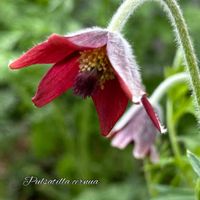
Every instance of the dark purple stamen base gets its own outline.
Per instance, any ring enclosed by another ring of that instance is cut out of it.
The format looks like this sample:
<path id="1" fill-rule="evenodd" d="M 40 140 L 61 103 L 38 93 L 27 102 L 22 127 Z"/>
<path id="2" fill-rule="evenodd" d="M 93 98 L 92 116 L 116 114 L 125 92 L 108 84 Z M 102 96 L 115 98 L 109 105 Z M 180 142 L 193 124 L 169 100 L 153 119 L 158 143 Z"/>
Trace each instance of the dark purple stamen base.
<path id="1" fill-rule="evenodd" d="M 73 88 L 74 94 L 78 95 L 84 98 L 85 98 L 92 95 L 95 90 L 97 89 L 98 83 L 98 74 L 97 70 L 93 69 L 95 70 L 89 71 L 80 72 L 77 76 L 74 83 Z"/>

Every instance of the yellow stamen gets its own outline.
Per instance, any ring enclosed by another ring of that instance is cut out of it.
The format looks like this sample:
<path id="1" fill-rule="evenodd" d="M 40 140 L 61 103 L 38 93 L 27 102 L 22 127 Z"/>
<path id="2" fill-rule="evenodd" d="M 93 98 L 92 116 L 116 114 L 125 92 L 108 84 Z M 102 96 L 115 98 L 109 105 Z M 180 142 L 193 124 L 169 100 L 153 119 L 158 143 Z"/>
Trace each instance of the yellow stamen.
<path id="1" fill-rule="evenodd" d="M 104 88 L 104 83 L 108 80 L 112 80 L 115 78 L 113 70 L 111 65 L 106 54 L 106 48 L 104 47 L 100 47 L 102 48 L 98 48 L 91 50 L 87 50 L 80 52 L 80 60 L 79 58 L 80 66 L 80 72 L 89 71 L 95 69 L 98 71 L 99 79 L 99 84 L 101 89 L 103 90 Z"/>

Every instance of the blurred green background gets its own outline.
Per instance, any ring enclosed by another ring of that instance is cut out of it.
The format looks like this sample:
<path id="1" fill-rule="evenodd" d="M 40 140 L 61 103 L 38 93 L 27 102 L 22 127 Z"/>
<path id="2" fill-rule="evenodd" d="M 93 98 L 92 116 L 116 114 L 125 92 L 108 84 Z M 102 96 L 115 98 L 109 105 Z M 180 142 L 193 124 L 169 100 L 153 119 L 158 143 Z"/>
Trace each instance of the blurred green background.
<path id="1" fill-rule="evenodd" d="M 169 135 L 158 136 L 157 145 L 160 156 L 160 162 L 154 165 L 147 161 L 140 161 L 132 158 L 132 146 L 123 151 L 110 147 L 110 141 L 100 135 L 96 111 L 91 100 L 83 100 L 73 95 L 71 91 L 66 93 L 41 109 L 34 107 L 31 101 L 40 79 L 50 66 L 38 65 L 18 71 L 11 71 L 7 68 L 9 60 L 16 58 L 35 44 L 44 40 L 52 33 L 65 34 L 87 27 L 94 26 L 106 27 L 112 16 L 120 4 L 120 0 L 4 0 L 0 0 L 0 200 L 69 200 L 150 200 L 189 200 L 194 198 L 195 175 L 185 156 L 186 148 L 200 155 L 199 135 L 191 104 L 190 93 L 187 86 L 183 84 L 174 88 L 162 102 L 162 106 L 165 114 L 171 108 L 173 113 L 168 113 L 171 120 L 165 123 L 171 123 L 172 129 L 177 132 L 177 139 L 180 151 L 180 156 L 174 154 Z M 165 77 L 183 70 L 182 63 L 175 68 L 171 68 L 176 51 L 176 45 L 172 30 L 164 13 L 156 3 L 149 2 L 140 7 L 130 19 L 123 31 L 124 36 L 129 40 L 133 47 L 138 62 L 141 67 L 141 73 L 147 90 L 150 95 L 153 90 Z M 192 36 L 198 57 L 200 57 L 200 0 L 179 0 Z M 23 179 L 28 176 L 51 179 L 55 178 L 100 180 L 98 185 L 35 185 L 23 186 Z"/>

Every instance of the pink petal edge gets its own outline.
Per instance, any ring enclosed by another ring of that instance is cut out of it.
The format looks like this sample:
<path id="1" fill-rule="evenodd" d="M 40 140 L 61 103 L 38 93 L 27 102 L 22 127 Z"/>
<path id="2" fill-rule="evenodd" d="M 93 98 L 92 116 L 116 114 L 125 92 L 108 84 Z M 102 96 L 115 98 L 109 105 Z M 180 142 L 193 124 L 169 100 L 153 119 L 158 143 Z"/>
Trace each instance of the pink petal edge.
<path id="1" fill-rule="evenodd" d="M 73 33 L 69 35 L 66 35 L 66 38 L 71 42 L 77 46 L 78 46 L 81 48 L 98 48 L 106 45 L 107 43 L 107 37 L 108 31 L 105 29 L 103 29 L 98 27 L 94 27 L 92 28 L 87 28 L 83 30 Z"/>
<path id="2" fill-rule="evenodd" d="M 138 67 L 133 55 L 132 50 L 129 44 L 128 43 L 120 34 L 116 33 L 109 32 L 108 35 L 107 52 L 109 60 L 112 65 L 118 79 L 123 89 L 129 98 L 129 99 L 135 103 L 140 103 L 141 98 L 145 93 L 143 86 L 141 82 L 141 79 Z"/>

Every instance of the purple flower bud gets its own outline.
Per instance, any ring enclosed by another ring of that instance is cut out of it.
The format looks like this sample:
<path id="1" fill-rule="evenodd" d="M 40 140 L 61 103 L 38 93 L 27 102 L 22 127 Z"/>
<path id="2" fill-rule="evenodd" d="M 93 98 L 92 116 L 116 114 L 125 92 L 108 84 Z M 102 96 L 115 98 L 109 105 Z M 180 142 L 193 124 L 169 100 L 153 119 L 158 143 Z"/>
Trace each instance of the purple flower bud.
<path id="1" fill-rule="evenodd" d="M 155 147 L 156 134 L 158 131 L 151 120 L 143 107 L 135 105 L 135 106 L 130 109 L 129 110 L 125 115 L 123 120 L 119 121 L 113 129 L 110 134 L 112 139 L 111 145 L 116 148 L 123 149 L 129 144 L 133 144 L 134 146 L 133 151 L 133 155 L 135 158 L 142 159 L 146 156 L 149 155 L 152 162 L 157 162 L 158 160 L 158 154 Z"/>

